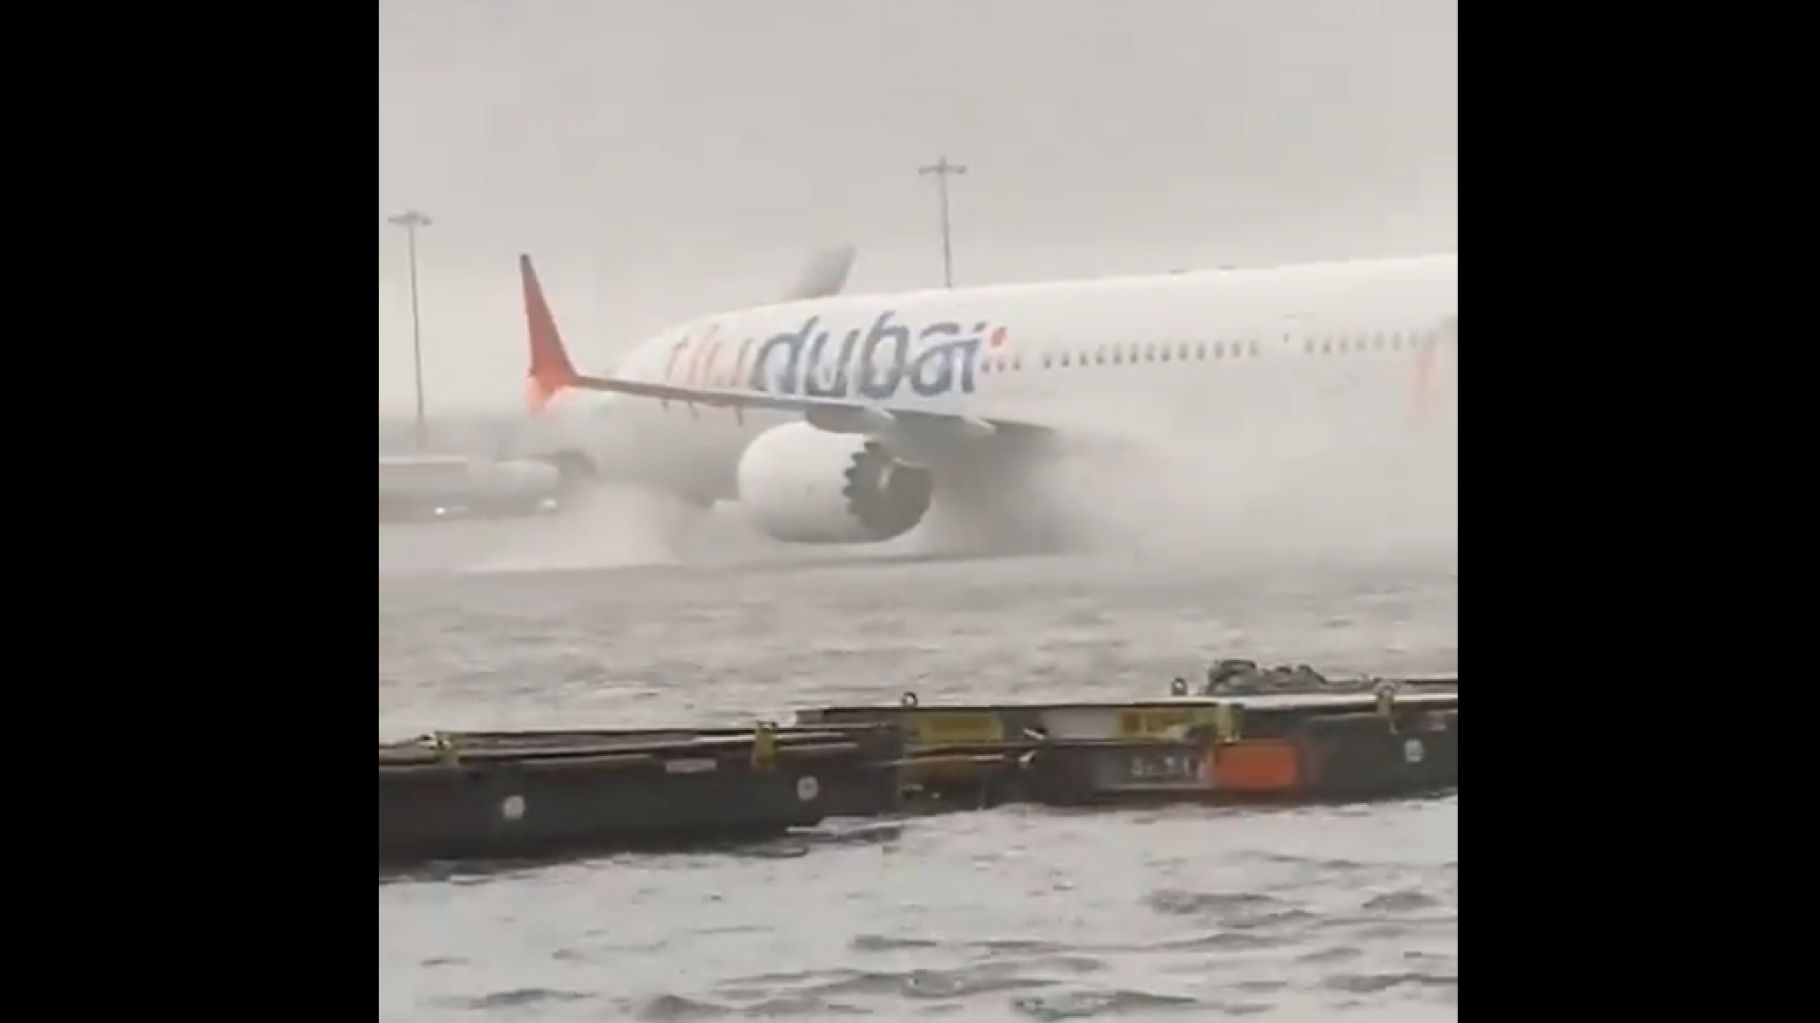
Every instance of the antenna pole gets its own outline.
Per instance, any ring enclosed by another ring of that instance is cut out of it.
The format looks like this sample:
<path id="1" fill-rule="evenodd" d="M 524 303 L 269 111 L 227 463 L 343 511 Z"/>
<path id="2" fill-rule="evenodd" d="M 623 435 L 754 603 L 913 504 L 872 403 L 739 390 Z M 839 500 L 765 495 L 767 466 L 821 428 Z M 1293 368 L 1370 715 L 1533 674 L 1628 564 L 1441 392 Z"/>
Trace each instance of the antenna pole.
<path id="1" fill-rule="evenodd" d="M 406 228 L 408 248 L 415 387 L 415 427 L 416 445 L 421 454 L 427 447 L 427 436 L 422 369 L 417 260 L 416 232 L 419 227 L 427 227 L 433 222 L 428 216 L 414 210 L 408 210 L 404 213 L 390 218 L 387 222 Z"/>
<path id="2" fill-rule="evenodd" d="M 943 154 L 936 164 L 919 168 L 919 175 L 934 175 L 937 179 L 941 224 L 944 282 L 944 286 L 950 290 L 953 286 L 950 208 L 949 197 L 949 176 L 966 174 L 967 168 L 963 165 L 950 163 Z"/>

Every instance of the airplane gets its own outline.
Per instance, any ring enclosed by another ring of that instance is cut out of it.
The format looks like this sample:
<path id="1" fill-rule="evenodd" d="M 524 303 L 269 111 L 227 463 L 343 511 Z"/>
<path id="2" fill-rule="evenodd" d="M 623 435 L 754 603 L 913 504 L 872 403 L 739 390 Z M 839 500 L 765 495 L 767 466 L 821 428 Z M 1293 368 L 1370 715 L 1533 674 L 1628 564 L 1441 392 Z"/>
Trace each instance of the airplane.
<path id="1" fill-rule="evenodd" d="M 585 374 L 571 360 L 529 255 L 519 259 L 530 352 L 527 399 L 533 412 L 563 425 L 563 442 L 545 455 L 569 482 L 606 478 L 643 484 L 698 507 L 736 501 L 765 535 L 792 544 L 873 544 L 895 539 L 928 522 L 991 550 L 1055 549 L 1073 544 L 1065 510 L 1088 484 L 1053 469 L 1088 451 L 1130 468 L 1155 439 L 1204 452 L 1204 472 L 1218 478 L 1224 452 L 1268 443 L 1332 451 L 1364 443 L 1433 445 L 1452 435 L 1457 418 L 1457 254 L 1448 254 L 858 295 L 841 293 L 853 256 L 850 247 L 822 256 L 782 301 L 714 314 L 664 329 L 632 349 L 609 376 Z"/>

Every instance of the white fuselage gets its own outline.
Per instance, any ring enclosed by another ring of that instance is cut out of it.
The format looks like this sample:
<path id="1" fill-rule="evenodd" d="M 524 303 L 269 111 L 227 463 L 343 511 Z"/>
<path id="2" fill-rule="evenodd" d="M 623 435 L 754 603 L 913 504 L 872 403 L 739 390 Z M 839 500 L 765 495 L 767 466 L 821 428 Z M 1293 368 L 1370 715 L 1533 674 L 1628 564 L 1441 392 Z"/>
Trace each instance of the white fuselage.
<path id="1" fill-rule="evenodd" d="M 616 370 L 622 378 L 712 390 L 807 394 L 1038 424 L 1069 434 L 1141 440 L 1155 435 L 1226 442 L 1264 435 L 1312 446 L 1429 439 L 1454 429 L 1457 406 L 1457 256 L 1442 256 L 829 298 L 783 303 L 711 316 L 664 331 L 631 351 Z M 701 407 L 674 401 L 583 393 L 568 396 L 563 418 L 580 415 L 588 453 L 603 474 L 640 479 L 699 501 L 736 498 L 739 457 L 756 435 L 801 416 L 791 413 Z"/>

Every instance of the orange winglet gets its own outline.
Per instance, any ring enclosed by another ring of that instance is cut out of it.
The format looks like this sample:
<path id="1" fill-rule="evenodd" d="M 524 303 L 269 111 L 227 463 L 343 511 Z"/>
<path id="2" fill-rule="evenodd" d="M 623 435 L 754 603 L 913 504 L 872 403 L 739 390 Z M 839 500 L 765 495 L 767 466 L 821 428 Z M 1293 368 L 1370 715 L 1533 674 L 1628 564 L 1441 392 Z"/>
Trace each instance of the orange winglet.
<path id="1" fill-rule="evenodd" d="M 533 414 L 540 414 L 556 394 L 579 378 L 569 358 L 529 256 L 521 255 L 519 259 L 530 352 L 530 363 L 528 371 L 527 404 Z"/>

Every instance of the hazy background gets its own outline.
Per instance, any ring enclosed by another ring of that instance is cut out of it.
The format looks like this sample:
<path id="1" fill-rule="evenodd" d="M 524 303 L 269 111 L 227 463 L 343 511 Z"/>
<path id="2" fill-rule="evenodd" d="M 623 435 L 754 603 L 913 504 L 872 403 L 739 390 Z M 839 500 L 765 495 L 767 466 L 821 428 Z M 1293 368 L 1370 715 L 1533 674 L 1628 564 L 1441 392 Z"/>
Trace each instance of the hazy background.
<path id="1" fill-rule="evenodd" d="M 403 234 L 383 217 L 411 205 L 435 217 L 419 250 L 429 412 L 518 408 L 524 359 L 514 255 L 533 252 L 576 359 L 599 366 L 665 322 L 773 297 L 818 247 L 849 241 L 861 247 L 851 289 L 887 290 L 940 283 L 939 231 L 933 182 L 915 171 L 944 153 L 970 170 L 953 184 L 956 277 L 959 284 L 1453 249 L 1457 230 L 1457 18 L 1454 0 L 787 0 L 753 3 L 722 0 L 380 0 L 379 363 L 381 416 L 411 408 L 410 322 Z"/>
<path id="2" fill-rule="evenodd" d="M 533 252 L 576 359 L 598 367 L 665 322 L 774 297 L 818 247 L 856 243 L 855 291 L 938 285 L 941 269 L 935 188 L 915 170 L 944 153 L 971 169 L 955 182 L 956 273 L 959 284 L 1441 250 L 1456 246 L 1457 27 L 1451 0 L 380 0 L 379 342 L 381 424 L 411 406 L 410 322 L 403 233 L 383 218 L 411 205 L 435 217 L 421 248 L 427 382 L 437 446 L 484 446 L 490 408 L 504 446 L 519 421 L 525 338 L 513 257 Z M 379 731 L 387 737 L 440 728 L 720 721 L 829 701 L 892 700 L 909 687 L 932 699 L 1150 695 L 1217 655 L 1313 665 L 1335 674 L 1457 671 L 1457 570 L 1452 439 L 1407 460 L 1339 448 L 1317 463 L 1242 445 L 1235 457 L 1198 432 L 1161 446 L 1142 481 L 1086 490 L 1116 553 L 966 562 L 878 558 L 879 550 L 772 552 L 725 506 L 677 544 L 692 556 L 669 563 L 664 519 L 619 500 L 546 519 L 380 528 Z M 1365 1021 L 1457 1018 L 1457 800 L 1255 813 L 1185 809 L 1079 814 L 1025 807 L 818 836 L 797 850 L 642 857 L 380 885 L 381 1019 L 687 1019 L 732 1012 L 817 1018 L 847 1007 L 889 1018 L 1199 1018 L 1214 1015 Z"/>

